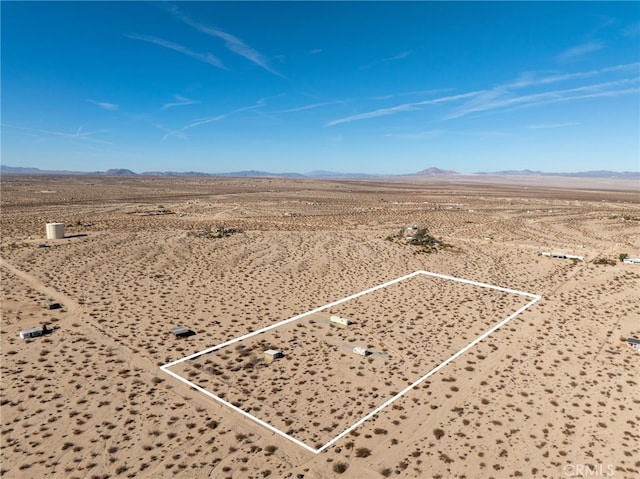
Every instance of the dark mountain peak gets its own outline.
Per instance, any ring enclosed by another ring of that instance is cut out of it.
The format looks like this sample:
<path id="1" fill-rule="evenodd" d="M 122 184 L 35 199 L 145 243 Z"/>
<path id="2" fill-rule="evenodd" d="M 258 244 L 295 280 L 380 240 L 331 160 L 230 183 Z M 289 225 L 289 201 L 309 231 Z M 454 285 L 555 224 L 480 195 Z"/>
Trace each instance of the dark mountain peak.
<path id="1" fill-rule="evenodd" d="M 445 170 L 435 167 L 432 167 L 425 169 L 414 174 L 417 175 L 422 176 L 445 175 L 458 174 L 457 172 L 449 170 Z"/>
<path id="2" fill-rule="evenodd" d="M 102 173 L 103 175 L 108 176 L 132 176 L 137 174 L 132 171 L 128 169 L 119 168 L 121 169 L 109 169 Z"/>

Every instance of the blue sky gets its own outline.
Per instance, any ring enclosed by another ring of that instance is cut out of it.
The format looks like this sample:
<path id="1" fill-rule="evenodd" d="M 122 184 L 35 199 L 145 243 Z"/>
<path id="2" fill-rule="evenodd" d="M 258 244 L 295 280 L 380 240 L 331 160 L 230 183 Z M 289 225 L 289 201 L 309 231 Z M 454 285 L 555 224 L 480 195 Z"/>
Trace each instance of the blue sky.
<path id="1" fill-rule="evenodd" d="M 2 161 L 3 165 L 90 171 L 121 167 L 139 172 L 155 170 L 224 172 L 254 169 L 275 172 L 306 172 L 317 170 L 387 174 L 411 173 L 433 166 L 465 173 L 527 168 L 547 171 L 640 170 L 640 10 L 639 2 L 392 2 L 2 2 Z"/>

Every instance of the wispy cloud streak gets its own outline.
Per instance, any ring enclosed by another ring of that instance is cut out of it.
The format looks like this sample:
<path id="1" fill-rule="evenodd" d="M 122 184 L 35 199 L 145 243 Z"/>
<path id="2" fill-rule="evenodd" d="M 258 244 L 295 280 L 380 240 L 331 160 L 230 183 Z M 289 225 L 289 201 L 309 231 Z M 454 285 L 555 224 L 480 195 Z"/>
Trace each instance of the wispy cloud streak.
<path id="1" fill-rule="evenodd" d="M 638 93 L 640 62 L 618 65 L 590 71 L 548 75 L 539 77 L 532 73 L 525 73 L 515 80 L 489 89 L 475 91 L 382 108 L 333 120 L 324 125 L 328 127 L 351 122 L 417 110 L 429 105 L 444 104 L 452 104 L 452 108 L 440 119 L 453 120 L 474 113 L 493 111 L 510 111 L 514 109 L 546 104 L 593 98 L 611 97 Z M 615 74 L 633 73 L 635 76 L 606 82 L 601 82 L 570 88 L 540 91 L 544 87 L 557 83 Z M 524 94 L 518 92 L 524 89 L 530 90 Z"/>
<path id="2" fill-rule="evenodd" d="M 636 73 L 640 70 L 640 61 L 634 63 L 617 65 L 589 71 L 550 75 L 538 78 L 532 73 L 523 73 L 520 78 L 510 83 L 503 85 L 503 87 L 510 88 L 521 88 L 529 86 L 537 86 L 572 80 L 588 78 L 603 75 L 609 73 L 619 73 L 623 72 Z"/>
<path id="3" fill-rule="evenodd" d="M 481 92 L 469 92 L 463 94 L 448 96 L 416 102 L 403 104 L 392 107 L 379 109 L 338 119 L 329 122 L 324 126 L 334 126 L 340 124 L 383 116 L 393 115 L 402 112 L 419 110 L 419 107 L 424 106 L 455 101 L 479 95 Z"/>
<path id="4" fill-rule="evenodd" d="M 376 60 L 366 65 L 360 67 L 361 70 L 369 69 L 380 63 L 397 61 L 406 58 L 413 53 L 411 49 L 400 53 L 396 55 L 378 60 Z"/>
<path id="5" fill-rule="evenodd" d="M 181 53 L 218 68 L 222 69 L 226 69 L 223 63 L 216 57 L 210 53 L 197 53 L 181 45 L 162 39 L 153 36 L 136 34 L 125 34 L 126 37 L 158 45 Z"/>
<path id="6" fill-rule="evenodd" d="M 265 105 L 265 99 L 259 99 L 255 104 L 243 107 L 240 107 L 229 112 L 220 114 L 213 116 L 196 119 L 184 126 L 176 130 L 172 130 L 160 124 L 154 124 L 155 127 L 165 132 L 162 139 L 165 140 L 171 136 L 172 136 L 182 139 L 186 139 L 185 131 L 203 125 L 220 121 L 233 114 L 239 113 L 243 111 L 255 110 Z"/>
<path id="7" fill-rule="evenodd" d="M 237 37 L 225 31 L 198 23 L 182 12 L 180 8 L 176 6 L 170 6 L 167 10 L 177 18 L 186 24 L 205 34 L 222 39 L 225 43 L 225 47 L 231 51 L 241 56 L 271 73 L 277 76 L 282 77 L 280 73 L 271 68 L 266 57 Z"/>
<path id="8" fill-rule="evenodd" d="M 289 109 L 283 110 L 278 111 L 278 113 L 288 113 L 304 111 L 332 105 L 343 103 L 345 103 L 341 101 L 335 101 L 331 102 L 327 102 L 315 103 Z"/>
<path id="9" fill-rule="evenodd" d="M 638 87 L 632 88 L 620 88 L 637 83 L 639 78 L 633 78 L 601 83 L 563 90 L 555 90 L 517 96 L 509 96 L 509 92 L 491 91 L 496 94 L 494 98 L 487 95 L 466 104 L 460 107 L 443 118 L 447 120 L 456 119 L 474 113 L 495 110 L 501 110 L 534 106 L 551 103 L 563 102 L 590 98 L 618 96 L 638 92 Z"/>
<path id="10" fill-rule="evenodd" d="M 584 56 L 590 53 L 600 50 L 604 47 L 603 43 L 599 41 L 591 41 L 566 50 L 557 56 L 557 60 L 562 62 L 574 60 Z"/>
<path id="11" fill-rule="evenodd" d="M 382 61 L 394 61 L 403 59 L 408 57 L 412 52 L 413 51 L 409 50 L 388 58 L 383 59 Z"/>
<path id="12" fill-rule="evenodd" d="M 119 106 L 116 104 L 105 102 L 100 102 L 92 100 L 87 100 L 87 101 L 96 105 L 106 110 L 114 111 L 119 110 Z"/>
<path id="13" fill-rule="evenodd" d="M 354 115 L 334 120 L 326 123 L 326 126 L 333 126 L 360 120 L 392 115 L 400 112 L 413 111 L 418 109 L 416 105 L 408 103 L 387 108 L 383 108 L 372 111 Z"/>
<path id="14" fill-rule="evenodd" d="M 89 141 L 89 142 L 105 144 L 112 144 L 111 142 L 94 138 L 93 135 L 107 131 L 107 130 L 84 131 L 84 127 L 80 126 L 75 133 L 60 131 L 42 129 L 27 127 L 23 127 L 7 124 L 2 124 L 2 126 L 25 131 L 44 134 L 61 137 L 71 141 L 76 140 Z"/>
<path id="15" fill-rule="evenodd" d="M 200 103 L 200 101 L 187 98 L 180 95 L 173 95 L 174 99 L 178 101 L 175 102 L 167 103 L 163 105 L 162 109 L 167 109 L 175 107 L 190 105 Z"/>

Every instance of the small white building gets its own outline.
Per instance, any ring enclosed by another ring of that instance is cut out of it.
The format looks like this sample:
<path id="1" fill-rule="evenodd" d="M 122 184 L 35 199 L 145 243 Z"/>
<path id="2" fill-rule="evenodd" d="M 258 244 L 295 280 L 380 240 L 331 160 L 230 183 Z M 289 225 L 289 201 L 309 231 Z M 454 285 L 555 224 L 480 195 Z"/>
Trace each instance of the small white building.
<path id="1" fill-rule="evenodd" d="M 354 346 L 353 352 L 359 355 L 366 356 L 370 354 L 371 354 L 366 348 L 357 346 L 355 348 Z"/>
<path id="2" fill-rule="evenodd" d="M 265 351 L 264 352 L 264 357 L 269 361 L 271 361 L 282 358 L 284 357 L 283 352 L 279 350 L 270 349 Z"/>
<path id="3" fill-rule="evenodd" d="M 623 263 L 632 264 L 640 264 L 640 258 L 634 258 L 628 257 L 623 259 Z"/>
<path id="4" fill-rule="evenodd" d="M 47 223 L 46 226 L 46 231 L 47 239 L 64 239 L 64 223 Z"/>
<path id="5" fill-rule="evenodd" d="M 181 338 L 188 337 L 196 334 L 195 333 L 195 332 L 188 328 L 183 326 L 178 326 L 180 327 L 172 328 L 171 333 L 177 338 Z"/>
<path id="6" fill-rule="evenodd" d="M 628 338 L 626 341 L 628 347 L 637 351 L 640 352 L 640 340 L 638 339 L 632 338 Z"/>
<path id="7" fill-rule="evenodd" d="M 36 326 L 38 327 L 35 327 L 20 331 L 19 334 L 22 339 L 26 339 L 38 337 L 44 335 L 45 331 L 46 331 L 44 327 Z"/>
<path id="8" fill-rule="evenodd" d="M 331 316 L 330 317 L 330 322 L 339 325 L 344 326 L 348 326 L 353 323 L 348 319 L 333 315 Z"/>
<path id="9" fill-rule="evenodd" d="M 550 252 L 541 252 L 540 255 L 558 259 L 573 259 L 583 261 L 584 257 L 582 256 L 566 254 L 562 253 Z"/>

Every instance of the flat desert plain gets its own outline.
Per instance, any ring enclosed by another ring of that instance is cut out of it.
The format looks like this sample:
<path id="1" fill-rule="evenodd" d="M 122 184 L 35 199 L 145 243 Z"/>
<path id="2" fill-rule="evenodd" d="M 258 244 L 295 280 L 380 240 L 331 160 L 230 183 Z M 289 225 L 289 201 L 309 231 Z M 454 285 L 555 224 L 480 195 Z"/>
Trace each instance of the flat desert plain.
<path id="1" fill-rule="evenodd" d="M 640 199 L 637 181 L 446 176 L 349 181 L 270 178 L 3 176 L 1 190 L 1 476 L 8 478 L 377 478 L 499 478 L 640 477 L 640 354 L 625 345 L 628 337 L 640 338 L 640 265 L 619 262 L 620 253 L 640 258 Z M 318 309 L 419 270 L 541 296 L 515 316 L 532 297 L 421 274 L 325 309 Z M 512 319 L 334 442 L 335 438 L 510 315 Z M 429 248 L 407 242 L 399 235 L 415 224 L 440 242 Z M 46 223 L 65 223 L 65 238 L 46 240 Z M 48 335 L 22 340 L 19 331 L 46 324 Z M 583 256 L 584 261 L 540 256 L 541 251 Z M 180 381 L 159 367 L 192 356 L 168 369 L 198 387 Z M 181 325 L 194 334 L 178 339 L 170 331 Z M 263 354 L 266 349 L 282 350 L 282 358 L 269 361 Z M 331 323 L 332 314 L 352 320 L 347 327 Z M 301 317 L 256 335 L 251 333 L 297 316 Z M 44 309 L 45 300 L 61 303 L 59 309 Z M 355 345 L 369 349 L 369 356 L 354 354 Z"/>

